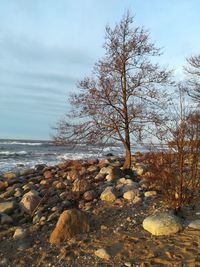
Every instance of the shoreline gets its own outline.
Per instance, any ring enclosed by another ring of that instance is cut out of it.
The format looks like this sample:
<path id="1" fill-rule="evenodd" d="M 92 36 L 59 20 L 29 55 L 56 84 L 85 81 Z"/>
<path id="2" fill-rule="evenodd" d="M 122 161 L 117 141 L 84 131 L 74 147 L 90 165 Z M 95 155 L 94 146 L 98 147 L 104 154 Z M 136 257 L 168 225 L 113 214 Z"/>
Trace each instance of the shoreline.
<path id="1" fill-rule="evenodd" d="M 124 266 L 133 267 L 138 266 L 142 267 L 149 266 L 183 266 L 200 266 L 199 251 L 200 230 L 190 229 L 187 226 L 189 222 L 199 218 L 200 210 L 189 207 L 185 208 L 182 215 L 183 229 L 178 233 L 168 236 L 154 237 L 142 227 L 143 220 L 149 215 L 162 211 L 161 206 L 162 199 L 159 193 L 150 189 L 145 181 L 145 175 L 148 171 L 144 154 L 139 153 L 133 157 L 134 169 L 133 174 L 126 174 L 120 169 L 123 163 L 121 157 L 111 157 L 101 160 L 70 160 L 54 166 L 45 167 L 41 165 L 36 171 L 30 170 L 18 176 L 8 175 L 0 178 L 0 264 L 5 267 L 44 266 L 71 266 L 75 267 L 88 266 Z M 86 214 L 90 222 L 90 231 L 86 233 L 79 233 L 72 238 L 59 244 L 54 245 L 50 243 L 50 237 L 62 212 L 77 209 Z M 108 254 L 107 258 L 103 258 L 96 255 L 98 249 L 104 249 Z M 15 238 L 16 231 L 22 235 Z"/>

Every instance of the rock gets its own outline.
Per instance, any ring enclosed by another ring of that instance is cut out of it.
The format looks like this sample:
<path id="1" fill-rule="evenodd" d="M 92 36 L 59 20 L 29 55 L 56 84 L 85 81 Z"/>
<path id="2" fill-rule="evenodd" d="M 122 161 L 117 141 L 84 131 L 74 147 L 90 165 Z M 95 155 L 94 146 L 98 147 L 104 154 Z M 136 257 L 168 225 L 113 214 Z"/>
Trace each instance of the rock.
<path id="1" fill-rule="evenodd" d="M 95 165 L 99 163 L 99 160 L 97 159 L 90 159 L 87 161 L 88 165 Z"/>
<path id="2" fill-rule="evenodd" d="M 76 170 L 72 170 L 68 172 L 67 179 L 71 181 L 75 181 L 75 180 L 80 178 L 80 175 L 78 171 Z"/>
<path id="3" fill-rule="evenodd" d="M 109 260 L 110 258 L 110 256 L 107 251 L 103 248 L 102 248 L 100 249 L 99 249 L 95 251 L 95 255 L 100 258 L 105 260 Z"/>
<path id="4" fill-rule="evenodd" d="M 21 201 L 20 202 L 21 207 L 27 212 L 30 213 L 32 213 L 38 205 L 40 203 L 41 199 L 39 196 L 37 191 L 33 190 L 29 191 L 28 193 L 24 194 L 24 195 Z"/>
<path id="5" fill-rule="evenodd" d="M 137 196 L 136 195 L 135 191 L 131 190 L 132 191 L 128 191 L 123 194 L 123 198 L 126 199 L 130 201 L 135 200 L 133 199 Z"/>
<path id="6" fill-rule="evenodd" d="M 0 195 L 0 198 L 6 199 L 13 196 L 15 192 L 15 191 L 11 186 L 9 189 L 9 186 L 6 190 L 6 192 L 5 192 Z"/>
<path id="7" fill-rule="evenodd" d="M 97 195 L 95 191 L 93 190 L 89 190 L 91 191 L 86 191 L 83 196 L 84 200 L 89 201 L 91 201 L 95 199 Z"/>
<path id="8" fill-rule="evenodd" d="M 137 204 L 142 202 L 142 198 L 136 195 L 134 199 L 132 201 L 133 204 Z"/>
<path id="9" fill-rule="evenodd" d="M 61 189 L 61 190 L 66 188 L 66 185 L 62 182 L 57 182 L 55 185 L 55 186 L 57 189 Z"/>
<path id="10" fill-rule="evenodd" d="M 16 178 L 16 174 L 13 172 L 6 172 L 8 173 L 4 173 L 3 176 L 5 179 L 12 179 Z"/>
<path id="11" fill-rule="evenodd" d="M 5 267 L 9 266 L 9 262 L 7 258 L 3 257 L 5 258 L 1 258 L 0 261 L 0 265 L 1 267 Z"/>
<path id="12" fill-rule="evenodd" d="M 8 182 L 6 182 L 0 181 L 0 190 L 3 190 L 8 187 Z"/>
<path id="13" fill-rule="evenodd" d="M 42 179 L 40 182 L 40 185 L 48 185 L 49 183 L 49 181 L 47 180 Z"/>
<path id="14" fill-rule="evenodd" d="M 101 168 L 107 167 L 110 163 L 111 162 L 107 159 L 104 159 L 100 160 L 98 166 L 99 164 L 100 169 Z"/>
<path id="15" fill-rule="evenodd" d="M 117 183 L 117 187 L 122 189 L 120 190 L 124 193 L 128 191 L 135 190 L 133 189 L 137 189 L 139 188 L 139 184 L 138 183 L 133 181 L 134 180 L 123 178 L 122 178 L 118 180 Z"/>
<path id="16" fill-rule="evenodd" d="M 46 169 L 47 165 L 45 164 L 38 164 L 34 166 L 36 167 L 35 168 L 36 172 L 41 171 L 43 171 L 45 167 Z"/>
<path id="17" fill-rule="evenodd" d="M 148 181 L 148 180 L 143 178 L 143 179 L 140 180 L 139 185 L 142 189 L 146 189 L 147 190 L 149 182 Z"/>
<path id="18" fill-rule="evenodd" d="M 146 197 L 150 197 L 158 195 L 157 194 L 157 192 L 155 191 L 148 191 L 144 193 L 145 198 Z"/>
<path id="19" fill-rule="evenodd" d="M 88 173 L 93 173 L 99 171 L 99 167 L 95 165 L 92 165 L 88 167 L 87 170 Z"/>
<path id="20" fill-rule="evenodd" d="M 103 180 L 105 178 L 106 174 L 102 173 L 98 173 L 95 177 L 95 180 Z"/>
<path id="21" fill-rule="evenodd" d="M 76 179 L 73 183 L 72 192 L 76 192 L 83 193 L 89 190 L 90 188 L 90 186 L 86 180 L 82 179 Z"/>
<path id="22" fill-rule="evenodd" d="M 136 188 L 139 188 L 134 185 L 123 185 L 122 190 L 123 193 L 130 191 L 135 191 L 133 190 L 138 191 L 138 189 Z"/>
<path id="23" fill-rule="evenodd" d="M 181 230 L 182 230 L 182 226 L 180 222 L 178 217 L 170 213 L 166 212 L 162 212 L 151 216 L 148 216 L 143 222 L 143 228 L 149 232 L 154 235 L 168 235 L 176 233 Z"/>
<path id="24" fill-rule="evenodd" d="M 105 167 L 101 168 L 100 173 L 102 174 L 106 174 L 106 175 L 111 173 L 111 172 L 113 168 L 112 166 L 107 166 L 109 167 Z"/>
<path id="25" fill-rule="evenodd" d="M 144 174 L 147 168 L 144 164 L 140 163 L 136 163 L 135 166 L 132 167 L 132 169 L 136 174 L 140 176 Z"/>
<path id="26" fill-rule="evenodd" d="M 122 176 L 122 172 L 120 168 L 118 167 L 113 167 L 108 169 L 108 168 L 107 166 L 108 172 L 108 173 L 106 177 L 106 180 L 109 181 L 113 181 L 120 178 Z"/>
<path id="27" fill-rule="evenodd" d="M 109 157 L 113 157 L 115 155 L 112 153 L 108 153 L 104 156 Z"/>
<path id="28" fill-rule="evenodd" d="M 27 176 L 35 173 L 36 172 L 35 169 L 30 168 L 30 169 L 21 170 L 20 172 L 20 176 Z"/>
<path id="29" fill-rule="evenodd" d="M 198 220 L 195 220 L 189 223 L 188 227 L 191 228 L 195 229 L 199 229 L 200 231 L 200 219 L 196 219 Z"/>
<path id="30" fill-rule="evenodd" d="M 104 191 L 101 193 L 100 198 L 101 200 L 111 202 L 115 201 L 117 197 L 114 191 L 112 186 L 107 186 L 109 187 L 106 187 Z"/>
<path id="31" fill-rule="evenodd" d="M 107 230 L 109 228 L 105 225 L 101 225 L 100 228 L 101 231 Z"/>
<path id="32" fill-rule="evenodd" d="M 48 222 L 58 218 L 60 214 L 59 211 L 55 211 L 55 212 L 49 215 L 47 219 Z"/>
<path id="33" fill-rule="evenodd" d="M 122 178 L 121 178 L 117 180 L 117 184 L 130 185 L 130 186 L 135 185 L 135 188 L 138 188 L 139 187 L 138 183 L 137 183 L 132 180 L 128 178 L 128 179 L 124 177 Z"/>
<path id="34" fill-rule="evenodd" d="M 11 212 L 15 209 L 16 205 L 16 202 L 14 201 L 8 201 L 4 202 L 1 202 L 0 205 L 0 213 L 7 213 Z"/>
<path id="35" fill-rule="evenodd" d="M 67 210 L 62 213 L 59 218 L 55 228 L 51 234 L 49 242 L 52 244 L 58 244 L 61 242 L 69 240 L 77 234 L 80 234 L 89 232 L 90 227 L 89 225 L 89 221 L 85 213 L 76 209 L 70 209 L 72 210 Z"/>
<path id="36" fill-rule="evenodd" d="M 41 213 L 38 213 L 34 215 L 32 221 L 33 224 L 35 224 L 39 223 L 40 219 L 41 219 L 42 215 Z"/>
<path id="37" fill-rule="evenodd" d="M 17 198 L 22 196 L 22 190 L 20 188 L 16 188 L 15 191 L 14 196 L 17 197 Z"/>
<path id="38" fill-rule="evenodd" d="M 44 178 L 47 179 L 54 177 L 53 176 L 52 172 L 50 171 L 45 171 L 43 174 Z"/>
<path id="39" fill-rule="evenodd" d="M 13 239 L 25 238 L 27 234 L 27 230 L 20 227 L 16 228 L 16 229 L 13 235 Z"/>
<path id="40" fill-rule="evenodd" d="M 13 221 L 12 217 L 6 214 L 2 214 L 1 217 L 1 222 L 2 226 L 4 224 L 9 224 L 13 223 Z"/>
<path id="41" fill-rule="evenodd" d="M 105 179 L 109 182 L 115 181 L 114 180 L 114 176 L 110 174 L 106 175 Z"/>

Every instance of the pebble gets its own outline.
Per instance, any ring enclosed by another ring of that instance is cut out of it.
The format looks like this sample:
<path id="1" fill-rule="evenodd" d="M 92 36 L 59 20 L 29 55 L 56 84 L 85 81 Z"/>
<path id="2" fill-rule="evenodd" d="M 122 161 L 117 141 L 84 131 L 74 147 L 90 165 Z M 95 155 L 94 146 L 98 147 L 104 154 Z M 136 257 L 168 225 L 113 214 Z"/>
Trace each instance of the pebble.
<path id="1" fill-rule="evenodd" d="M 110 258 L 110 256 L 107 251 L 103 248 L 96 250 L 95 253 L 96 256 L 102 259 L 109 260 Z"/>
<path id="2" fill-rule="evenodd" d="M 128 267 L 131 267 L 133 265 L 129 262 L 125 262 L 124 265 Z"/>
<path id="3" fill-rule="evenodd" d="M 144 193 L 145 198 L 146 197 L 150 197 L 158 195 L 157 194 L 157 192 L 155 191 L 148 191 Z"/>
<path id="4" fill-rule="evenodd" d="M 200 219 L 196 219 L 198 220 L 195 220 L 189 223 L 188 227 L 191 228 L 195 229 L 199 229 L 200 231 Z"/>
<path id="5" fill-rule="evenodd" d="M 13 237 L 14 239 L 23 238 L 26 236 L 27 232 L 27 230 L 20 227 L 18 227 L 15 231 Z"/>

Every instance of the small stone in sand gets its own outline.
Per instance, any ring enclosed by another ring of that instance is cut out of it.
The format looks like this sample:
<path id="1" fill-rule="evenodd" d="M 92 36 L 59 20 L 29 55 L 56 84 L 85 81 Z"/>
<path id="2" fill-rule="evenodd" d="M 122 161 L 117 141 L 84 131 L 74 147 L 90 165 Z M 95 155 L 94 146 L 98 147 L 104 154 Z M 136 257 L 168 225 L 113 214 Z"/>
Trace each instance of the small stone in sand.
<path id="1" fill-rule="evenodd" d="M 110 258 L 110 256 L 107 251 L 103 248 L 96 250 L 95 253 L 96 256 L 102 259 L 109 260 Z"/>

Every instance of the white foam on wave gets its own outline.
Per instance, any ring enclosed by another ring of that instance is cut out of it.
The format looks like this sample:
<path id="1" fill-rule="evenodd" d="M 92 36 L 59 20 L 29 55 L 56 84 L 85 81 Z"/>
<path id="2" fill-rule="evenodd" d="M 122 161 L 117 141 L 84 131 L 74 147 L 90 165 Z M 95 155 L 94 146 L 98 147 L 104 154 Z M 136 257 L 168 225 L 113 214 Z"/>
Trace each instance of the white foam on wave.
<path id="1" fill-rule="evenodd" d="M 10 156 L 14 155 L 12 156 L 17 155 L 15 156 L 20 155 L 24 155 L 29 154 L 25 151 L 14 152 L 8 151 L 0 151 L 0 155 Z"/>
<path id="2" fill-rule="evenodd" d="M 4 142 L 0 142 L 0 145 L 23 145 L 34 146 L 38 146 L 42 145 L 42 143 L 28 142 L 13 141 L 2 141 Z"/>
<path id="3" fill-rule="evenodd" d="M 67 153 L 60 155 L 55 158 L 62 161 L 63 160 L 73 160 L 86 159 L 97 158 L 101 158 L 103 155 L 100 153 L 96 154 L 92 153 Z"/>

